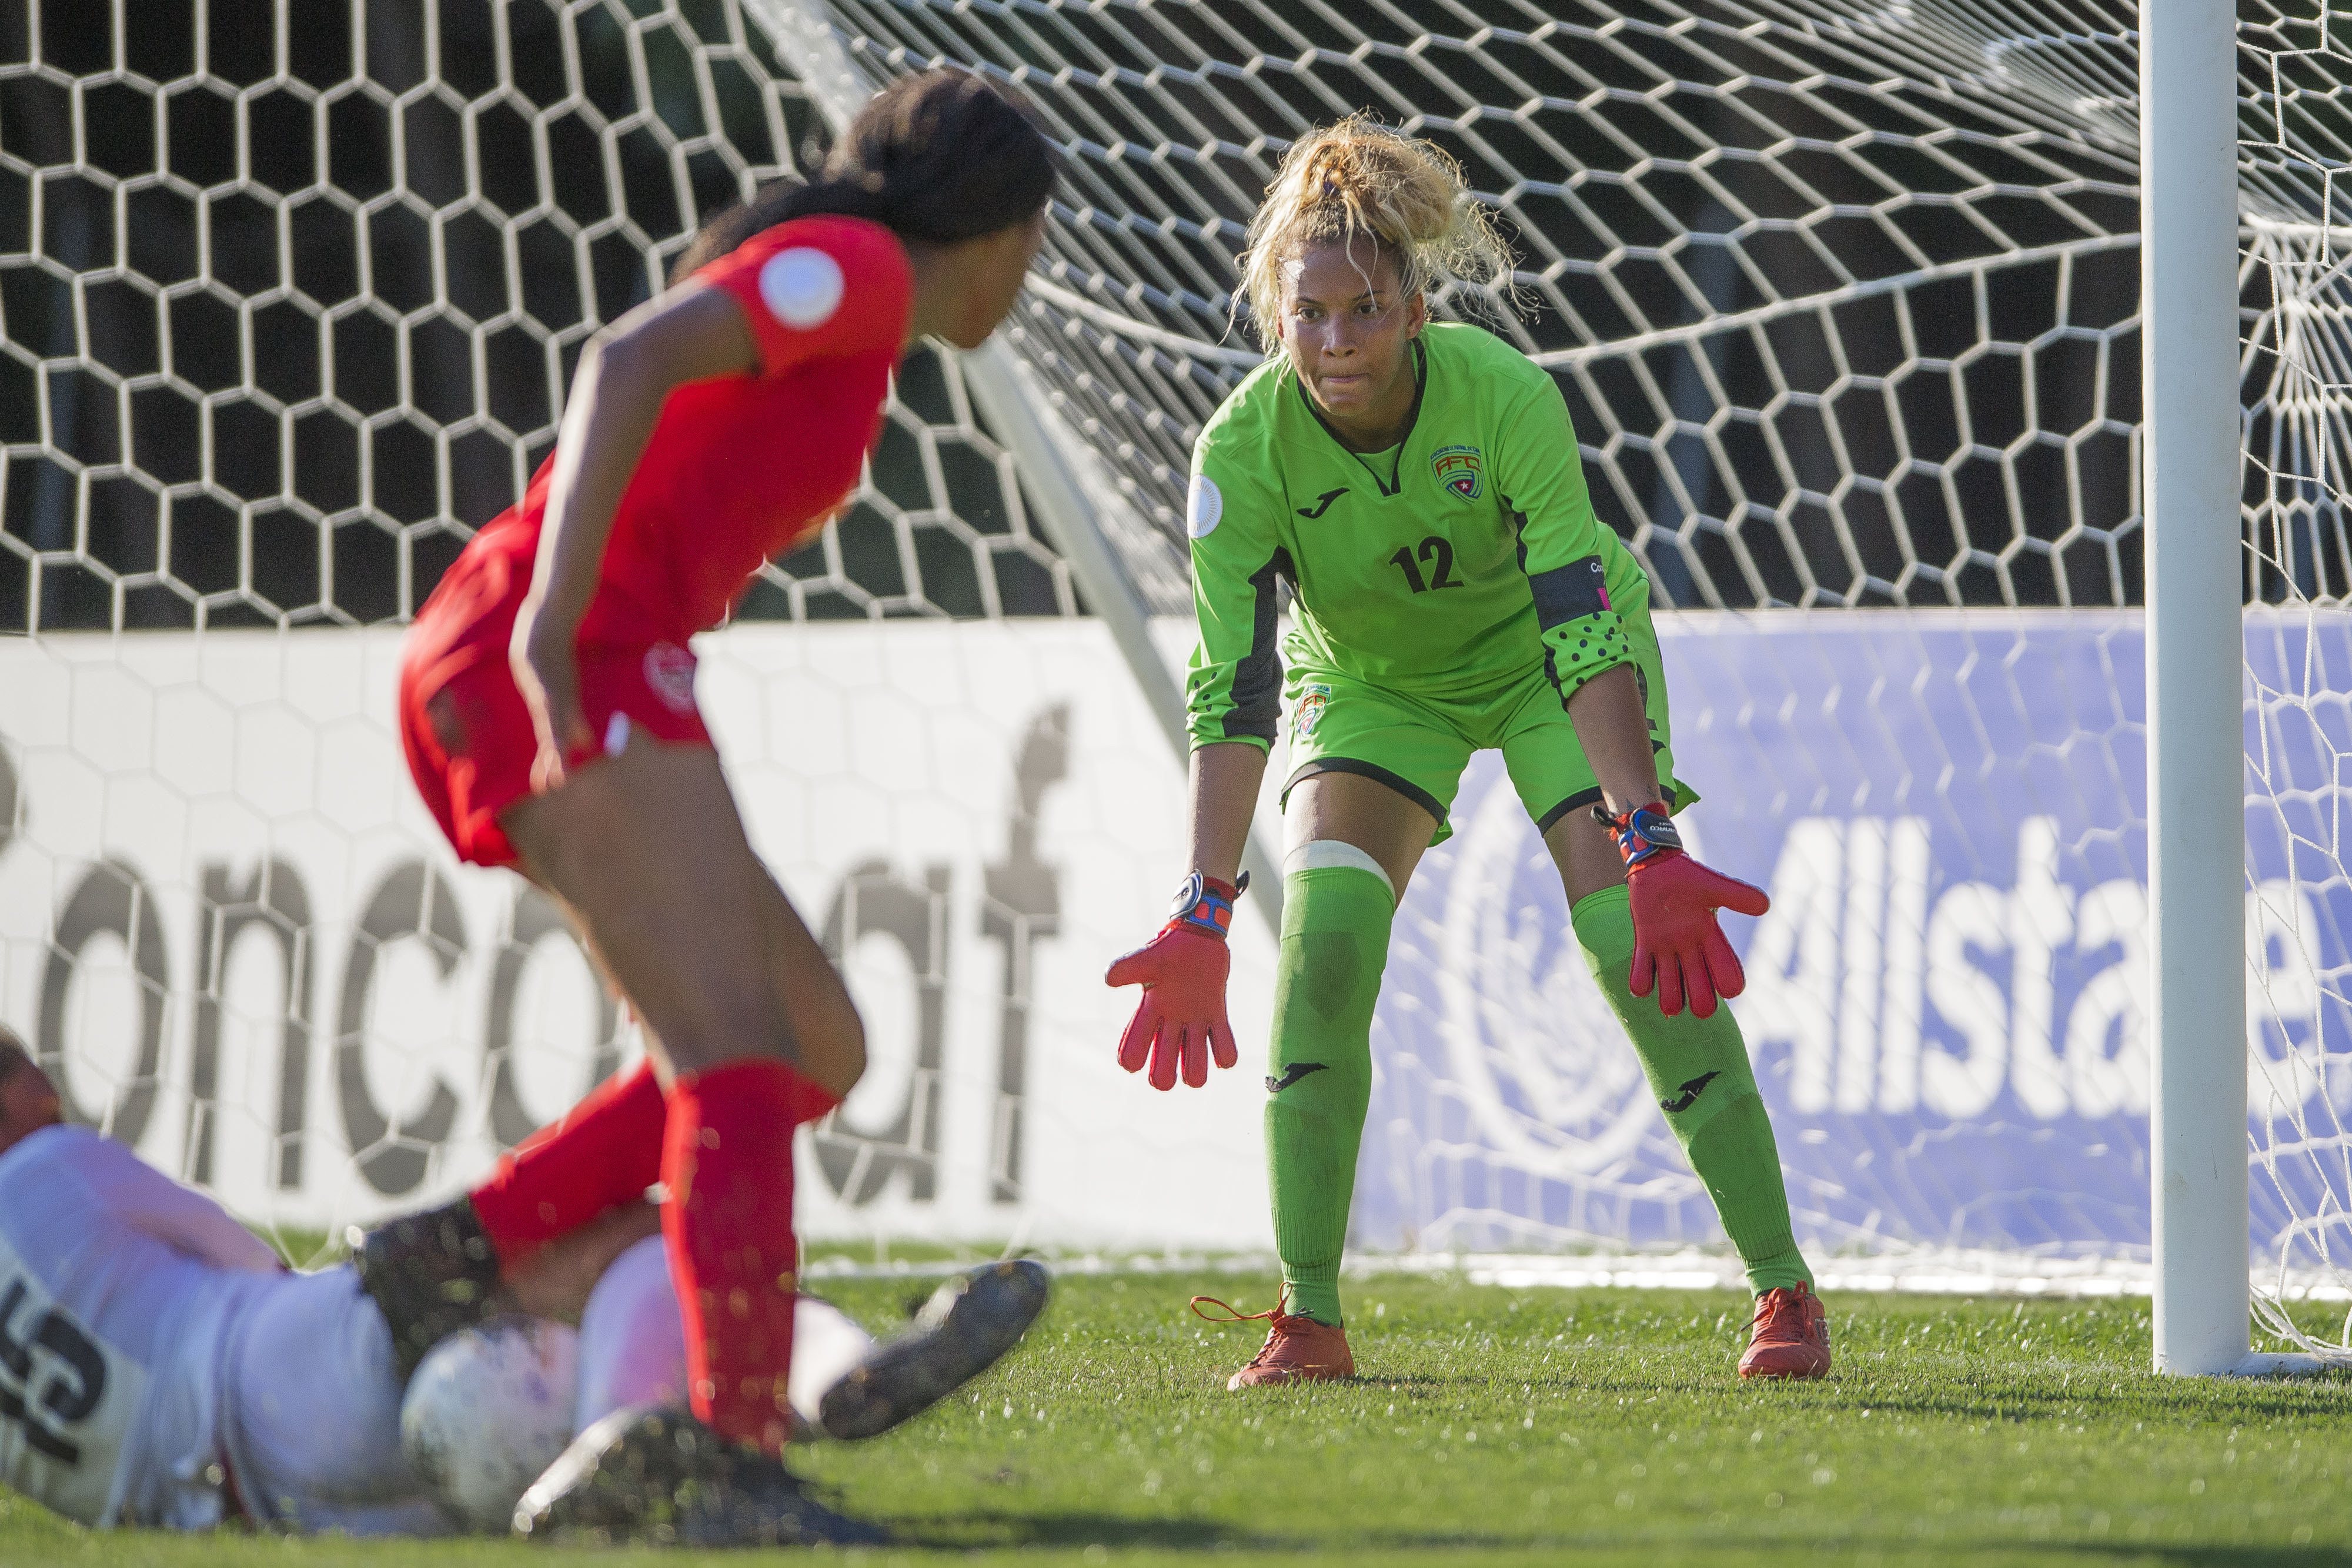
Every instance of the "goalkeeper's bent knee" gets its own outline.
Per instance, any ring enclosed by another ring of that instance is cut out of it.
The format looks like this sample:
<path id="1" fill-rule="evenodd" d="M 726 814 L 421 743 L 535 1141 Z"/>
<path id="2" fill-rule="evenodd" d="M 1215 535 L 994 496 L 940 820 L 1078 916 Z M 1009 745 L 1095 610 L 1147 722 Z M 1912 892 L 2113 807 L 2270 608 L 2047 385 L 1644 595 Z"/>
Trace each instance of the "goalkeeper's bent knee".
<path id="1" fill-rule="evenodd" d="M 1338 841 L 1314 841 L 1293 851 L 1286 861 L 1284 917 L 1268 1062 L 1265 1136 L 1277 1250 L 1283 1261 L 1289 1310 L 1339 1327 L 1341 1322 L 1337 1282 L 1345 1244 L 1356 1163 L 1370 1087 L 1370 1029 L 1386 958 L 1395 902 L 1389 878 L 1369 852 Z"/>

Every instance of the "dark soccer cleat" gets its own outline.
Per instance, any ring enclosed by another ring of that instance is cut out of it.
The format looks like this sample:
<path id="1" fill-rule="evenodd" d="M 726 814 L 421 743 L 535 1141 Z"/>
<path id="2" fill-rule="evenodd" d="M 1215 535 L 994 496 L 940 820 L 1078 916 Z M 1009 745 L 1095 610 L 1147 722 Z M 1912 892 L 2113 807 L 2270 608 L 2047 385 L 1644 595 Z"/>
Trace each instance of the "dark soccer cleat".
<path id="1" fill-rule="evenodd" d="M 441 1208 L 395 1218 L 371 1230 L 351 1226 L 345 1233 L 361 1285 L 377 1303 L 391 1329 L 398 1374 L 404 1389 L 426 1353 L 445 1336 L 495 1317 L 500 1263 L 467 1197 Z"/>
<path id="2" fill-rule="evenodd" d="M 989 1368 L 1014 1347 L 1045 1305 L 1050 1291 L 1049 1270 L 1032 1259 L 998 1262 L 946 1282 L 929 1299 L 909 1332 L 875 1349 L 822 1396 L 818 1424 L 828 1437 L 849 1440 L 874 1437 L 909 1419 Z"/>
<path id="3" fill-rule="evenodd" d="M 729 1441 L 692 1416 L 668 1407 L 640 1406 L 617 1410 L 586 1428 L 524 1494 L 514 1513 L 513 1531 L 529 1539 L 565 1544 L 636 1544 L 694 1548 L 880 1544 L 890 1539 L 880 1528 L 838 1515 L 809 1497 L 804 1483 L 774 1458 Z"/>

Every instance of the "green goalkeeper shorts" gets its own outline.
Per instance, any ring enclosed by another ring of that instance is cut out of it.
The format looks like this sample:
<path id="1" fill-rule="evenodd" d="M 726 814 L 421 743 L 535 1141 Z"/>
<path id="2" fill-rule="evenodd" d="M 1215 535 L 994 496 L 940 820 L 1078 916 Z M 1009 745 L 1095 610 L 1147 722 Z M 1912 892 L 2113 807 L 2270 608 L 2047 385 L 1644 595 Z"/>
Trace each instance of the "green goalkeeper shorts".
<path id="1" fill-rule="evenodd" d="M 1324 773 L 1347 772 L 1376 779 L 1420 805 L 1438 821 L 1432 844 L 1451 835 L 1450 810 L 1468 759 L 1478 749 L 1499 749 L 1517 795 L 1542 833 L 1567 814 L 1600 801 L 1603 796 L 1557 690 L 1538 664 L 1523 675 L 1477 692 L 1443 696 L 1408 695 L 1300 662 L 1294 643 L 1286 686 L 1291 770 L 1284 786 L 1283 801 L 1302 779 Z M 1696 800 L 1696 794 L 1674 778 L 1666 685 L 1654 641 L 1638 653 L 1635 665 L 1664 800 L 1676 810 Z"/>

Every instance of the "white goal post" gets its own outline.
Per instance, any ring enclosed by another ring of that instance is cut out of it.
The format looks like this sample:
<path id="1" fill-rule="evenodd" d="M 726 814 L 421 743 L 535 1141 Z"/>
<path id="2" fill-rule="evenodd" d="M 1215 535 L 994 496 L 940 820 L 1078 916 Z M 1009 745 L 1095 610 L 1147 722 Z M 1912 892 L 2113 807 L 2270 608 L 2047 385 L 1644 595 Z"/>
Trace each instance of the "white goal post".
<path id="1" fill-rule="evenodd" d="M 2214 960 L 2242 940 L 2243 759 L 2238 748 L 2242 663 L 2237 295 L 2237 64 L 2232 6 L 2199 0 L 2154 0 L 2142 5 L 2140 45 L 2147 557 L 2150 1011 L 2156 1072 L 2151 1106 L 2155 1366 L 2181 1374 L 2233 1374 L 2315 1365 L 2310 1357 L 2251 1354 L 2245 1232 L 2248 1207 L 2244 969 Z"/>

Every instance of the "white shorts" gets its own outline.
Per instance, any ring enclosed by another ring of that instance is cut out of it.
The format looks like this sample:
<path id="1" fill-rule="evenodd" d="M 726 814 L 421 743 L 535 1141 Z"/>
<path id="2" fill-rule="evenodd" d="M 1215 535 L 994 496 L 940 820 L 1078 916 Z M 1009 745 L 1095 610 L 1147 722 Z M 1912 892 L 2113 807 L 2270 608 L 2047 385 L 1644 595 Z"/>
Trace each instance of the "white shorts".
<path id="1" fill-rule="evenodd" d="M 226 1436 L 247 1505 L 260 1518 L 304 1531 L 337 1530 L 354 1535 L 446 1533 L 450 1523 L 433 1507 L 407 1463 L 398 1437 L 402 1397 L 385 1321 L 347 1266 L 287 1279 L 244 1313 L 230 1345 Z M 617 1258 L 593 1289 L 581 1324 L 574 1433 L 624 1405 L 686 1405 L 684 1331 L 660 1237 L 641 1239 Z M 831 1304 L 803 1295 L 797 1302 L 788 1396 L 798 1416 L 813 1429 L 821 1396 L 872 1347 L 873 1339 Z"/>
<path id="2" fill-rule="evenodd" d="M 399 1432 L 403 1393 L 386 1320 L 345 1264 L 314 1273 L 286 1276 L 247 1308 L 231 1332 L 225 1389 L 224 1437 L 241 1496 L 255 1520 L 307 1531 L 333 1530 L 354 1535 L 420 1535 L 446 1533 L 451 1526 L 436 1511 L 404 1458 Z"/>
<path id="3" fill-rule="evenodd" d="M 644 1238 L 621 1254 L 599 1280 L 587 1302 L 581 1323 L 580 1381 L 575 1432 L 625 1406 L 651 1403 L 683 1407 L 687 1403 L 686 1355 L 682 1322 L 660 1236 Z M 796 1299 L 787 1397 L 799 1424 L 814 1433 L 819 1400 L 874 1345 L 872 1337 L 833 1305 L 803 1294 Z"/>

